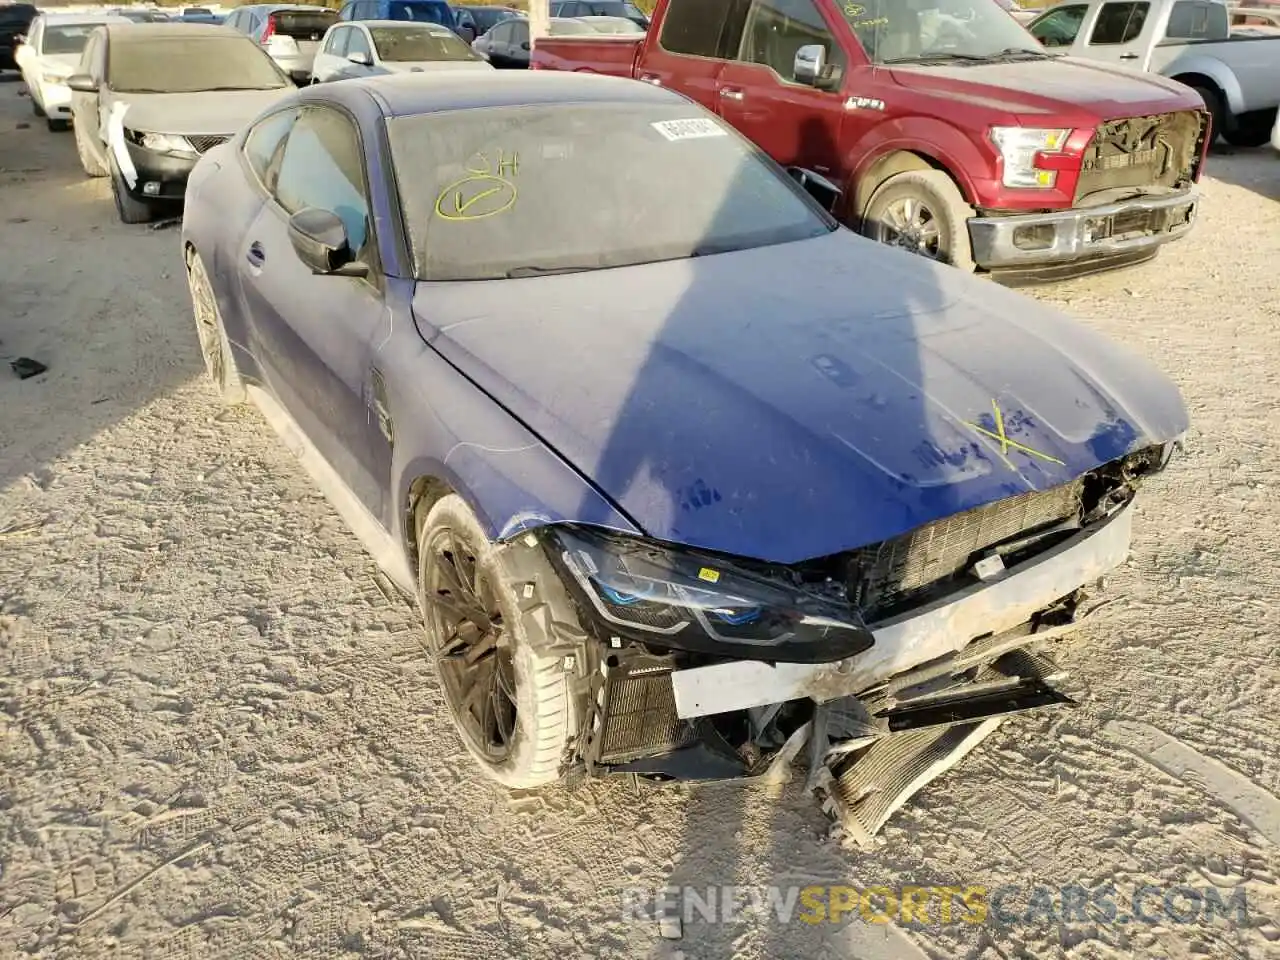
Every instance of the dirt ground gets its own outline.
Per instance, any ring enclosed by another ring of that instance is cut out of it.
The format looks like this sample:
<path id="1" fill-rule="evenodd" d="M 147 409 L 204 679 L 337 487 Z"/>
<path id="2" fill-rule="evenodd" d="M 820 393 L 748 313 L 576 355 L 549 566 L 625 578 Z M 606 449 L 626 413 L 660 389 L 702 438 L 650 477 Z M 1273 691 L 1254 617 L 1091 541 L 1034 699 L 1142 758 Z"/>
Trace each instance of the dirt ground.
<path id="1" fill-rule="evenodd" d="M 105 183 L 81 176 L 70 134 L 49 134 L 13 82 L 0 88 L 0 355 L 37 357 L 50 371 L 25 382 L 0 369 L 0 957 L 508 957 L 964 958 L 1275 957 L 1280 954 L 1280 652 L 1280 480 L 1280 157 L 1265 149 L 1212 156 L 1202 223 L 1152 265 L 1035 292 L 1153 357 L 1181 384 L 1193 417 L 1188 454 L 1142 493 L 1133 559 L 1111 582 L 1111 603 L 1065 655 L 1083 706 L 1010 721 L 951 773 L 922 792 L 887 825 L 875 850 L 853 854 L 829 840 L 823 814 L 793 783 L 778 799 L 741 787 L 641 789 L 623 780 L 512 798 L 479 778 L 448 721 L 435 679 L 418 646 L 415 612 L 392 596 L 361 549 L 254 410 L 224 414 L 204 384 L 175 231 L 118 224 Z M 1045 888 L 1115 883 L 1122 913 L 1132 891 L 1153 884 L 1144 919 L 1056 923 L 1015 899 L 981 923 L 930 914 L 913 922 L 784 923 L 749 910 L 721 924 L 694 916 L 677 941 L 623 915 L 627 887 L 830 884 Z M 1246 914 L 1179 922 L 1160 906 L 1173 885 L 1246 894 Z"/>

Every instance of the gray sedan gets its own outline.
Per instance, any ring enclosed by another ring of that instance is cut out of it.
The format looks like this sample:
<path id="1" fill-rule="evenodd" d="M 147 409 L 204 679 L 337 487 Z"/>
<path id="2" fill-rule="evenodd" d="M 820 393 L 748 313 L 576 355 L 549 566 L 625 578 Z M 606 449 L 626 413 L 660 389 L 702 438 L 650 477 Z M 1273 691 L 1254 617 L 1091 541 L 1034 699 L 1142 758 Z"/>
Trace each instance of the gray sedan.
<path id="1" fill-rule="evenodd" d="M 491 71 L 492 66 L 448 28 L 430 23 L 384 20 L 342 22 L 330 28 L 314 61 L 312 83 L 393 73 L 410 73 L 467 70 Z"/>

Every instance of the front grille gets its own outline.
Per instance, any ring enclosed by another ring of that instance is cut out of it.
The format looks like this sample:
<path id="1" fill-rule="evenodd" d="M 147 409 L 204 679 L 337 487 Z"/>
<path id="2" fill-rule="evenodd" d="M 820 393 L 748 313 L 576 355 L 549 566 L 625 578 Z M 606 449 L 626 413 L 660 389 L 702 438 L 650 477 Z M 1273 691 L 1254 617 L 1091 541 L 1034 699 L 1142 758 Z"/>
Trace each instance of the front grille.
<path id="1" fill-rule="evenodd" d="M 1194 180 L 1200 159 L 1206 115 L 1193 110 L 1111 121 L 1099 125 L 1082 158 L 1082 167 L 1075 197 L 1077 203 L 1103 191 L 1181 186 Z"/>
<path id="2" fill-rule="evenodd" d="M 230 139 L 230 135 L 190 135 L 186 137 L 198 154 L 203 154 L 209 150 L 226 142 Z"/>
<path id="3" fill-rule="evenodd" d="M 853 552 L 851 571 L 851 599 L 872 623 L 923 589 L 940 585 L 968 569 L 980 551 L 1078 515 L 1084 481 L 1080 479 L 1048 490 L 1025 493 L 938 520 L 896 538 Z"/>

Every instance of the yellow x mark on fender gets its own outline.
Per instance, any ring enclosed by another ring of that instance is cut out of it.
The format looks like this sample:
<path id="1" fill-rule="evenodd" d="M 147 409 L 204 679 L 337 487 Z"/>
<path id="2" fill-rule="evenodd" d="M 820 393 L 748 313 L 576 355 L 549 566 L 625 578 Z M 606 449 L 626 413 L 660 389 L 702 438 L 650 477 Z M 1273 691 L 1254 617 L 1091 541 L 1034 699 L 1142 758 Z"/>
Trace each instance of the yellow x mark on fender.
<path id="1" fill-rule="evenodd" d="M 1006 433 L 1002 413 L 996 400 L 991 400 L 996 431 L 989 430 L 973 422 L 965 421 L 966 425 L 983 435 L 999 442 L 1001 457 L 1006 457 L 1011 448 L 1046 461 L 1066 466 L 1064 461 L 1009 438 Z"/>

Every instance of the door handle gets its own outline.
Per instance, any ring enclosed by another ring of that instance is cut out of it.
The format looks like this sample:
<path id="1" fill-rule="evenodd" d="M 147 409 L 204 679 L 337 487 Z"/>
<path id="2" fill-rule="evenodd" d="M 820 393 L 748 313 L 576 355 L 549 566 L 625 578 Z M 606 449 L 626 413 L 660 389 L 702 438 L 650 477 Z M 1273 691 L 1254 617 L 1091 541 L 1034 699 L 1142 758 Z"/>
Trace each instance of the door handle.
<path id="1" fill-rule="evenodd" d="M 723 98 L 738 101 L 744 100 L 745 96 L 744 91 L 733 88 L 721 87 L 718 94 Z"/>
<path id="2" fill-rule="evenodd" d="M 1134 60 L 1139 59 L 1139 55 L 1132 53 L 1126 53 L 1119 56 L 1119 60 Z"/>
<path id="3" fill-rule="evenodd" d="M 250 245 L 246 255 L 246 258 L 250 264 L 256 267 L 262 266 L 265 262 L 265 250 L 260 242 L 256 241 Z"/>

